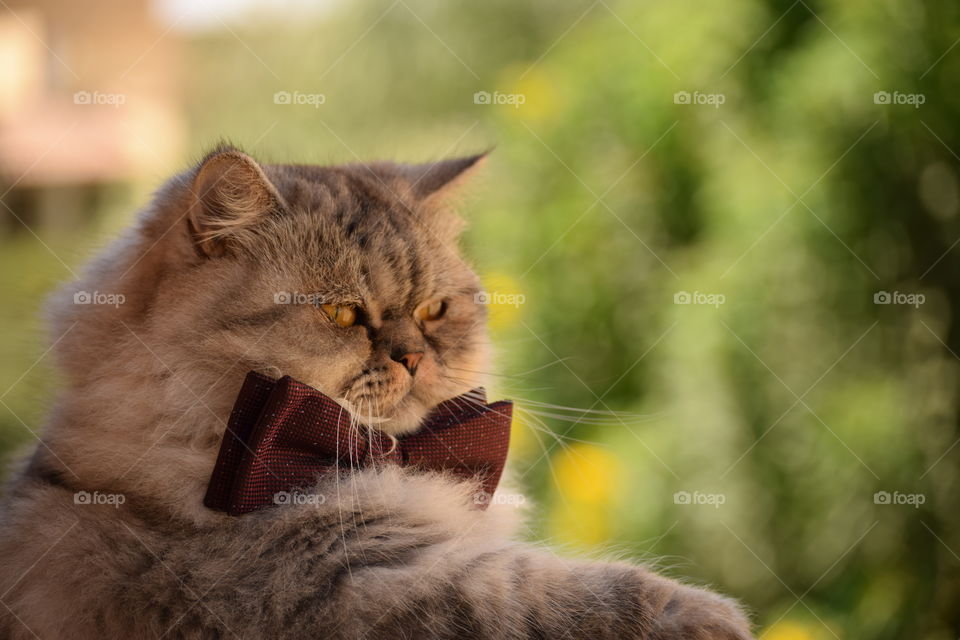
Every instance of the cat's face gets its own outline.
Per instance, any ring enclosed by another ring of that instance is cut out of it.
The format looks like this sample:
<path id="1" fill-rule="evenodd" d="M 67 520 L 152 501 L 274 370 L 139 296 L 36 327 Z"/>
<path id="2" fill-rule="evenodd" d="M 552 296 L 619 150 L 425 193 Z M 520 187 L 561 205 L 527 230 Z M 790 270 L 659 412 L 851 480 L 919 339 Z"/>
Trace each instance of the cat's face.
<path id="1" fill-rule="evenodd" d="M 168 287 L 158 295 L 155 323 L 166 313 L 189 332 L 184 345 L 199 359 L 255 369 L 273 376 L 289 375 L 315 387 L 344 405 L 359 421 L 395 434 L 413 430 L 435 404 L 481 385 L 488 358 L 484 307 L 478 300 L 480 281 L 456 252 L 457 218 L 443 206 L 444 190 L 477 160 L 473 158 L 421 167 L 378 165 L 334 168 L 259 165 L 238 151 L 224 151 L 210 156 L 194 176 L 186 221 L 197 254 L 188 275 L 193 290 L 186 295 L 181 287 Z"/>

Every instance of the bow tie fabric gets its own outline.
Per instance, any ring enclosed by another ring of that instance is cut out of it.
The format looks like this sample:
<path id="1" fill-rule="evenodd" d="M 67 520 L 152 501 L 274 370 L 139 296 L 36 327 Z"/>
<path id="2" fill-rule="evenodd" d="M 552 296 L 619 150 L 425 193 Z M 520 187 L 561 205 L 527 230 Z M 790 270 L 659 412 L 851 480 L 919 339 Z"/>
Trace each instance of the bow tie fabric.
<path id="1" fill-rule="evenodd" d="M 502 401 L 487 405 L 481 388 L 442 403 L 435 408 L 417 431 L 409 435 L 394 438 L 378 430 L 352 424 L 350 415 L 346 409 L 312 387 L 286 376 L 276 380 L 251 371 L 246 377 L 232 411 L 204 500 L 207 507 L 234 515 L 240 515 L 280 503 L 278 497 L 312 485 L 320 474 L 355 469 L 363 465 L 392 462 L 427 470 L 446 471 L 463 478 L 478 477 L 487 496 L 492 495 L 499 481 L 507 455 L 512 408 L 512 402 Z"/>

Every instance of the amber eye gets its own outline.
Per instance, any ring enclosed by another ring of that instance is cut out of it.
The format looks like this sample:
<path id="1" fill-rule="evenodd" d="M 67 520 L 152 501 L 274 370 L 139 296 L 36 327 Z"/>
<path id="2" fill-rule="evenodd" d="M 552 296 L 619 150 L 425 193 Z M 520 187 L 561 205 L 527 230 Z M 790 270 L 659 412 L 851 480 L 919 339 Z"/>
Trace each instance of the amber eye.
<path id="1" fill-rule="evenodd" d="M 354 307 L 325 304 L 320 307 L 332 320 L 342 327 L 349 327 L 355 324 L 357 317 L 357 313 Z"/>
<path id="2" fill-rule="evenodd" d="M 443 316 L 446 310 L 446 303 L 442 300 L 436 300 L 424 304 L 417 308 L 414 314 L 417 320 L 421 321 L 421 322 L 437 320 Z"/>

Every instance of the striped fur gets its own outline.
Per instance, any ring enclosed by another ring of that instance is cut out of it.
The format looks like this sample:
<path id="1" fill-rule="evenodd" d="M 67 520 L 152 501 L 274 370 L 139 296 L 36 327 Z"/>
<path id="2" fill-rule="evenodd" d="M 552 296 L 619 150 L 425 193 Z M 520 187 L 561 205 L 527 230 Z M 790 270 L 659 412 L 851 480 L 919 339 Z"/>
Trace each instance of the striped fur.
<path id="1" fill-rule="evenodd" d="M 478 157 L 415 167 L 387 164 L 339 167 L 260 165 L 235 149 L 222 148 L 166 185 L 131 230 L 51 303 L 51 321 L 64 384 L 42 433 L 43 443 L 12 477 L 0 517 L 0 635 L 6 638 L 533 638 L 747 639 L 751 632 L 735 604 L 711 593 L 682 585 L 633 565 L 569 560 L 513 540 L 517 514 L 506 504 L 479 511 L 471 501 L 476 487 L 444 476 L 379 467 L 320 479 L 307 504 L 286 505 L 235 519 L 203 508 L 201 501 L 234 396 L 247 370 L 291 375 L 354 407 L 357 429 L 369 423 L 394 433 L 411 431 L 433 405 L 482 384 L 489 354 L 477 277 L 456 251 L 460 220 L 449 209 L 451 188 L 476 164 Z M 307 293 L 327 303 L 362 305 L 363 323 L 346 329 L 332 323 L 312 304 L 276 304 L 277 293 Z M 448 302 L 444 320 L 428 326 L 410 321 L 415 307 L 437 296 Z M 71 304 L 75 290 L 123 294 L 120 307 Z M 426 354 L 414 376 L 390 357 L 398 349 L 418 349 Z M 123 496 L 120 505 L 77 503 L 80 491 Z M 218 164 L 215 180 L 202 169 Z"/>

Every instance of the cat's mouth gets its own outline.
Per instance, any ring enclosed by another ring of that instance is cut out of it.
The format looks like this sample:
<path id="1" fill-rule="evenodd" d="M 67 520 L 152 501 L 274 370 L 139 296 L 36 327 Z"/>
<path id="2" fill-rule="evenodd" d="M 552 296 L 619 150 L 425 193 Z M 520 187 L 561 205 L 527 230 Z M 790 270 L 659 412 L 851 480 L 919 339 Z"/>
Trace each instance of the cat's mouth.
<path id="1" fill-rule="evenodd" d="M 402 375 L 391 371 L 388 366 L 366 368 L 354 378 L 346 383 L 341 391 L 340 396 L 356 419 L 364 423 L 375 424 L 389 422 L 394 415 L 398 406 L 410 392 L 413 386 L 411 377 L 403 370 Z"/>

